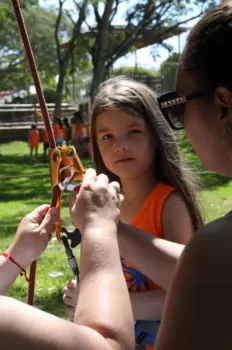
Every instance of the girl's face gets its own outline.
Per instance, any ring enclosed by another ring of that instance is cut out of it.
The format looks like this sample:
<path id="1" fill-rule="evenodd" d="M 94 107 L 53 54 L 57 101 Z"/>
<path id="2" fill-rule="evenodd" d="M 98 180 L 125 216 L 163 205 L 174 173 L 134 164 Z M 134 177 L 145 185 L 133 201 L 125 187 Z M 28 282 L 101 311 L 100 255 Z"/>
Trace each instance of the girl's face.
<path id="1" fill-rule="evenodd" d="M 116 109 L 112 110 L 106 110 L 98 115 L 96 123 L 96 133 L 98 145 L 104 164 L 112 173 L 116 175 L 122 180 L 140 177 L 149 173 L 153 172 L 154 145 L 154 141 L 152 138 L 147 126 L 142 118 L 129 114 L 121 109 Z"/>
<path id="2" fill-rule="evenodd" d="M 186 134 L 196 153 L 199 157 L 204 167 L 210 171 L 216 172 L 222 175 L 228 176 L 232 175 L 231 159 L 229 162 L 231 151 L 231 145 L 229 141 L 223 142 L 226 138 L 225 127 L 221 117 L 221 107 L 219 103 L 208 103 L 199 98 L 187 101 L 185 106 L 184 121 L 184 126 Z M 193 79 L 180 70 L 179 69 L 177 76 L 177 89 L 178 95 L 182 97 L 190 95 L 196 92 L 199 92 Z"/>

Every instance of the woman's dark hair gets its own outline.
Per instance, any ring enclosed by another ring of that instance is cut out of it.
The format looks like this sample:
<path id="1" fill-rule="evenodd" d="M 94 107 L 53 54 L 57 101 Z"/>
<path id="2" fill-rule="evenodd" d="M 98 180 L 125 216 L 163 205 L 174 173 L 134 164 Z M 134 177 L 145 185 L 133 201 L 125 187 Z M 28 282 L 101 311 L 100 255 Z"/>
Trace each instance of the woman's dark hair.
<path id="1" fill-rule="evenodd" d="M 185 48 L 181 56 L 179 68 L 194 79 L 197 85 L 199 90 L 203 91 L 207 89 L 213 89 L 219 86 L 224 86 L 232 90 L 232 52 L 230 47 L 232 42 L 232 6 L 221 4 L 211 10 L 201 18 L 199 22 L 195 25 L 188 36 Z"/>
<path id="2" fill-rule="evenodd" d="M 189 176 L 189 172 L 184 167 L 180 155 L 178 147 L 173 134 L 170 128 L 162 114 L 158 105 L 156 94 L 149 88 L 145 85 L 131 79 L 123 77 L 116 77 L 105 82 L 100 86 L 94 100 L 91 116 L 91 139 L 94 163 L 97 174 L 102 173 L 106 174 L 111 181 L 121 181 L 118 177 L 107 169 L 101 156 L 97 140 L 96 128 L 97 118 L 99 114 L 106 110 L 115 109 L 121 109 L 129 113 L 138 116 L 144 120 L 148 126 L 155 144 L 155 156 L 152 152 L 150 156 L 154 158 L 154 175 L 161 181 L 176 188 L 177 191 L 185 202 L 189 210 L 192 220 L 193 226 L 195 230 L 199 229 L 202 225 L 202 220 L 196 197 L 195 188 Z"/>

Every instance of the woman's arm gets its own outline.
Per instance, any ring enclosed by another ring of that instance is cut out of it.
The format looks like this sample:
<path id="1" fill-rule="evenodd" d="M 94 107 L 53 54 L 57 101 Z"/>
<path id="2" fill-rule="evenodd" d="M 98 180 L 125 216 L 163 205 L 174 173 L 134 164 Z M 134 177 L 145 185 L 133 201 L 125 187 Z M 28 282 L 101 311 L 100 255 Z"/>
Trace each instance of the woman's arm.
<path id="1" fill-rule="evenodd" d="M 79 194 L 75 197 L 69 197 L 70 210 L 73 224 L 79 228 L 82 235 L 81 256 L 81 270 L 78 306 L 75 317 L 75 324 L 60 319 L 8 298 L 0 296 L 0 331 L 1 347 L 10 350 L 14 350 L 16 345 L 19 348 L 36 350 L 37 349 L 50 350 L 54 349 L 77 350 L 97 349 L 106 350 L 135 350 L 133 320 L 129 296 L 121 266 L 117 241 L 117 224 L 119 217 L 121 196 L 117 194 L 114 188 L 119 188 L 119 184 L 114 182 L 114 187 L 109 187 L 108 178 L 104 175 L 96 176 L 96 172 L 92 169 L 87 169 Z M 103 234 L 107 229 L 108 235 Z"/>
<path id="2" fill-rule="evenodd" d="M 55 227 L 55 223 L 57 214 L 57 208 L 52 208 L 48 205 L 41 205 L 32 212 L 23 218 L 17 230 L 16 234 L 12 243 L 6 252 L 15 262 L 23 268 L 29 265 L 41 255 L 46 248 Z M 22 270 L 18 266 L 4 256 L 0 256 L 0 295 L 6 294 L 14 281 L 18 276 Z"/>
<path id="3" fill-rule="evenodd" d="M 213 350 L 224 349 L 232 349 L 232 335 L 231 331 L 232 327 L 232 305 L 231 301 L 232 289 L 232 280 L 231 276 L 232 258 L 231 250 L 232 244 L 232 237 L 231 233 L 232 221 L 232 215 L 218 220 L 206 226 L 197 233 L 186 247 L 176 269 L 167 295 L 164 314 L 161 325 L 156 344 L 156 350 L 164 350 L 168 349 L 177 350 L 187 349 L 192 350 L 196 349 L 201 350 L 209 349 Z"/>
<path id="4" fill-rule="evenodd" d="M 1 349 L 14 350 L 17 346 L 19 349 L 30 350 L 85 350 L 95 349 L 104 350 L 123 350 L 127 348 L 119 345 L 119 343 L 110 339 L 112 335 L 110 334 L 101 334 L 101 330 L 95 330 L 91 327 L 79 325 L 66 321 L 8 297 L 0 296 L 0 329 Z M 134 346 L 127 345 L 129 350 L 134 350 Z"/>
<path id="5" fill-rule="evenodd" d="M 128 292 L 126 286 L 124 276 L 122 272 L 118 249 L 117 240 L 116 227 L 106 225 L 109 235 L 105 240 L 102 235 L 102 231 L 93 230 L 83 235 L 81 253 L 81 276 L 79 298 L 77 310 L 75 317 L 75 324 L 65 321 L 12 299 L 4 297 L 0 297 L 0 332 L 1 346 L 3 349 L 14 350 L 16 345 L 25 350 L 55 350 L 59 349 L 72 350 L 87 350 L 91 349 L 108 350 L 135 350 L 132 317 Z"/>

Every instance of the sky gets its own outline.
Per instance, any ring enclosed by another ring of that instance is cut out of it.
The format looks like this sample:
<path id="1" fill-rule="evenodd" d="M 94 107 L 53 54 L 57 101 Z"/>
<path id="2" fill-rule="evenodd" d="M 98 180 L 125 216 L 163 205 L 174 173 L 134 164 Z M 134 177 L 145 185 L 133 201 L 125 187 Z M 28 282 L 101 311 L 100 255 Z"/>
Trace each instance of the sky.
<path id="1" fill-rule="evenodd" d="M 158 54 L 155 61 L 151 54 L 151 47 L 147 47 L 136 51 L 136 54 L 129 54 L 121 58 L 114 64 L 114 68 L 125 66 L 135 66 L 137 60 L 137 65 L 145 68 L 158 70 L 162 62 L 166 60 L 169 56 L 169 52 L 165 49 L 161 47 L 157 50 Z M 166 40 L 165 43 L 170 44 L 173 48 L 173 52 L 178 52 L 180 47 L 180 53 L 184 49 L 186 39 L 189 31 L 187 31 L 179 36 L 175 36 L 171 38 Z M 126 23 L 123 18 L 123 14 L 125 11 L 125 2 L 119 8 L 117 14 L 114 19 L 113 24 L 118 24 L 122 25 Z M 57 6 L 57 0 L 40 0 L 40 4 L 44 6 Z M 190 28 L 198 21 L 196 19 L 189 22 L 182 26 L 184 27 Z M 72 9 L 72 1 L 68 0 L 65 4 L 65 8 Z M 129 2 L 133 3 L 135 0 L 127 0 L 127 6 L 129 6 Z M 196 12 L 191 13 L 191 17 L 198 13 Z M 89 23 L 91 26 L 91 15 L 89 19 Z"/>

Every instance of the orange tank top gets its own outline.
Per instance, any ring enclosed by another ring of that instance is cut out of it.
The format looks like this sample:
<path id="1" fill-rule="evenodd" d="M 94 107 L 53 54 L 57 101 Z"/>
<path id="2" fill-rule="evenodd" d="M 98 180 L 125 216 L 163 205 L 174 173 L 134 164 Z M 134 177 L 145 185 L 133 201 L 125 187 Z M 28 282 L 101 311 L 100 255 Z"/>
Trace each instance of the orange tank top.
<path id="1" fill-rule="evenodd" d="M 131 223 L 131 225 L 158 238 L 164 238 L 163 234 L 162 221 L 162 211 L 164 204 L 168 197 L 176 189 L 162 182 L 159 182 L 144 203 L 142 207 Z M 141 292 L 155 289 L 160 287 L 143 275 L 124 259 L 121 257 L 122 266 L 127 285 L 129 292 Z"/>
<path id="2" fill-rule="evenodd" d="M 80 121 L 78 127 L 80 136 L 82 137 L 83 135 L 84 130 L 84 126 L 82 121 Z"/>
<path id="3" fill-rule="evenodd" d="M 34 129 L 30 131 L 30 147 L 37 148 L 39 144 L 39 131 L 36 129 Z"/>
<path id="4" fill-rule="evenodd" d="M 48 143 L 49 142 L 47 132 L 44 128 L 43 133 L 43 143 Z"/>
<path id="5" fill-rule="evenodd" d="M 60 127 L 60 125 L 56 124 L 55 123 L 54 130 L 55 139 L 63 138 L 64 136 L 63 128 Z"/>

